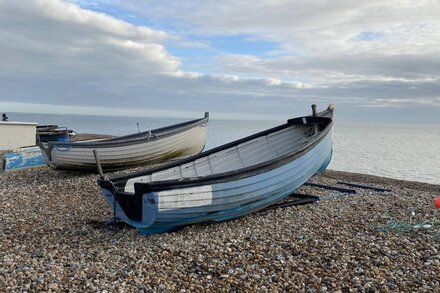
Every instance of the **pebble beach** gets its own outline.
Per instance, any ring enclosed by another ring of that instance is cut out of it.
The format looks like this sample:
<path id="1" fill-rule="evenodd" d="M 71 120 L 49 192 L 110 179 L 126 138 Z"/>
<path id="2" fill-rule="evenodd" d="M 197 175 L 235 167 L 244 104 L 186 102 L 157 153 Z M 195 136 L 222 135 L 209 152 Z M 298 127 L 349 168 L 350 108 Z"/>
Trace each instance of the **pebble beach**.
<path id="1" fill-rule="evenodd" d="M 355 188 L 358 193 L 349 195 L 313 187 L 303 187 L 297 192 L 321 196 L 319 203 L 275 209 L 248 215 L 228 222 L 188 226 L 174 233 L 145 236 L 138 234 L 135 229 L 123 224 L 109 225 L 103 224 L 112 217 L 112 212 L 105 202 L 96 183 L 97 175 L 54 171 L 47 168 L 39 168 L 0 174 L 0 260 L 0 291 L 7 292 L 37 291 L 56 292 L 66 291 L 99 292 L 199 292 L 207 291 L 248 292 L 306 291 L 311 292 L 376 292 L 413 291 L 440 292 L 440 210 L 434 208 L 434 196 L 440 196 L 440 186 L 330 170 L 312 178 L 311 182 L 335 185 L 339 180 L 391 189 L 391 193 Z M 419 228 L 412 228 L 416 223 L 423 223 Z"/>

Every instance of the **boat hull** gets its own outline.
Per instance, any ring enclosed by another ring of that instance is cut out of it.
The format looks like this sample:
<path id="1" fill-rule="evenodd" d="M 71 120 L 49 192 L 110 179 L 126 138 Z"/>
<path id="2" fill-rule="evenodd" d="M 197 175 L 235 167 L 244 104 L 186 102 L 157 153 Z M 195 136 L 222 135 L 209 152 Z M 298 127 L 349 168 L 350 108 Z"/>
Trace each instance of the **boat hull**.
<path id="1" fill-rule="evenodd" d="M 39 133 L 38 136 L 38 141 L 41 142 L 57 141 L 58 142 L 69 142 L 70 140 L 70 136 L 68 132 L 67 131 L 57 132 L 53 131 L 55 132 L 51 132 Z"/>
<path id="2" fill-rule="evenodd" d="M 60 144 L 39 144 L 43 151 L 46 163 L 53 169 L 76 170 L 83 170 L 96 171 L 96 163 L 93 150 L 97 150 L 102 168 L 107 171 L 120 169 L 145 164 L 150 164 L 187 157 L 198 153 L 202 151 L 205 145 L 206 137 L 207 118 L 192 126 L 170 134 L 168 133 L 163 136 L 153 137 L 150 131 L 141 137 L 136 137 L 118 138 L 101 141 Z"/>
<path id="3" fill-rule="evenodd" d="M 5 171 L 10 171 L 38 167 L 43 167 L 47 165 L 44 160 L 43 155 L 39 147 L 35 146 L 36 147 L 27 147 L 19 148 L 18 150 L 6 153 L 2 155 L 2 169 Z"/>
<path id="4" fill-rule="evenodd" d="M 303 154 L 284 164 L 267 171 L 238 179 L 192 187 L 167 190 L 155 192 L 145 192 L 141 197 L 139 204 L 142 204 L 142 216 L 139 221 L 135 221 L 126 214 L 111 190 L 103 187 L 102 191 L 109 206 L 115 208 L 116 216 L 128 224 L 138 228 L 140 233 L 145 234 L 159 233 L 176 230 L 185 225 L 208 221 L 215 222 L 224 221 L 245 215 L 262 209 L 288 196 L 296 190 L 315 174 L 325 170 L 330 161 L 332 154 L 332 134 L 329 130 L 320 142 Z"/>

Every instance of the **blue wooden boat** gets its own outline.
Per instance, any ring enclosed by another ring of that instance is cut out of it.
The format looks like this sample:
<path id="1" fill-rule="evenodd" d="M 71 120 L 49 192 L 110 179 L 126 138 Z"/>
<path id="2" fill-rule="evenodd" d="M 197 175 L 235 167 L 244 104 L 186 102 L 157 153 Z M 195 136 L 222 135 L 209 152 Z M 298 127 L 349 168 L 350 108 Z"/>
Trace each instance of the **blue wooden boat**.
<path id="1" fill-rule="evenodd" d="M 10 171 L 14 170 L 30 168 L 35 167 L 42 167 L 46 166 L 42 152 L 38 146 L 31 147 L 23 147 L 18 149 L 14 151 L 8 152 L 2 155 L 1 160 L 2 158 L 2 171 Z"/>
<path id="2" fill-rule="evenodd" d="M 2 154 L 0 158 L 1 162 L 0 167 L 0 171 L 7 171 L 37 167 L 42 167 L 46 165 L 43 154 L 38 146 L 32 146 L 28 147 L 21 147 L 9 152 Z M 36 138 L 38 142 L 56 141 L 65 142 L 70 141 L 70 131 L 65 128 L 59 128 L 58 125 L 36 125 Z"/>
<path id="3" fill-rule="evenodd" d="M 113 177 L 109 179 L 101 178 L 98 183 L 107 202 L 119 219 L 136 228 L 143 234 L 148 234 L 174 231 L 185 225 L 208 221 L 215 222 L 228 220 L 260 210 L 284 198 L 295 191 L 311 177 L 325 169 L 331 160 L 332 146 L 333 106 L 329 106 L 325 111 L 317 113 L 315 105 L 313 115 L 290 119 L 287 123 L 173 163 L 124 176 Z"/>
<path id="4" fill-rule="evenodd" d="M 31 146 L 27 147 L 21 147 L 3 154 L 0 158 L 1 162 L 0 167 L 0 171 L 11 171 L 13 170 L 47 166 L 46 165 L 43 154 L 39 146 Z M 46 142 L 50 141 L 63 142 L 69 142 L 75 134 L 73 131 L 63 127 L 61 128 L 56 125 L 38 125 L 36 128 L 36 136 L 37 142 Z"/>

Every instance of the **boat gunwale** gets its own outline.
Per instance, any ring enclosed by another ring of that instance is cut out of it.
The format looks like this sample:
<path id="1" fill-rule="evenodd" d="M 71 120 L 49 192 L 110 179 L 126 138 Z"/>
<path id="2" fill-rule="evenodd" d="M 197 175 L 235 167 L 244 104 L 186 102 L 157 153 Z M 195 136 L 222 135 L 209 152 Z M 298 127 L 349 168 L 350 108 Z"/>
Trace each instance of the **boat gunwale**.
<path id="1" fill-rule="evenodd" d="M 332 128 L 333 121 L 331 121 L 326 128 L 321 131 L 321 135 L 317 136 L 308 146 L 304 147 L 299 151 L 294 151 L 285 156 L 281 159 L 277 161 L 272 160 L 263 167 L 253 167 L 251 171 L 240 169 L 241 173 L 231 172 L 221 173 L 222 179 L 209 177 L 200 177 L 193 181 L 184 180 L 180 181 L 161 181 L 167 185 L 165 187 L 147 183 L 137 182 L 134 185 L 135 193 L 131 192 L 119 191 L 111 181 L 105 180 L 97 180 L 100 187 L 110 193 L 119 205 L 126 217 L 132 222 L 128 224 L 136 226 L 135 223 L 142 221 L 142 214 L 144 198 L 144 194 L 153 194 L 155 203 L 161 191 L 176 189 L 181 189 L 204 186 L 219 183 L 227 184 L 231 182 L 236 182 L 264 174 L 278 168 L 281 168 L 287 164 L 293 162 L 298 158 L 312 151 L 320 143 L 327 138 Z M 216 179 L 215 182 L 208 182 L 209 179 Z M 180 184 L 180 186 L 172 185 L 170 183 Z"/>
<path id="2" fill-rule="evenodd" d="M 48 142 L 49 147 L 60 146 L 67 146 L 76 148 L 79 147 L 86 147 L 84 148 L 100 146 L 101 147 L 106 147 L 121 146 L 130 145 L 136 143 L 142 142 L 146 140 L 150 142 L 166 137 L 180 133 L 187 130 L 201 125 L 209 121 L 209 115 L 206 111 L 205 117 L 188 121 L 159 128 L 138 133 L 122 136 L 115 137 L 107 139 L 90 141 L 90 142 L 85 141 L 71 142 Z M 173 130 L 158 137 L 153 137 L 161 132 L 167 131 L 168 130 Z M 150 133 L 153 135 L 148 138 L 144 137 Z"/>
<path id="3" fill-rule="evenodd" d="M 280 157 L 257 164 L 236 170 L 200 177 L 192 177 L 181 179 L 168 180 L 153 182 L 134 182 L 135 194 L 156 191 L 161 191 L 179 188 L 186 188 L 231 181 L 253 176 L 281 166 L 301 156 L 309 151 L 323 140 L 330 131 L 334 123 L 333 116 L 333 109 L 329 108 L 318 114 L 318 117 L 306 116 L 290 119 L 286 123 L 269 129 L 217 147 L 188 158 L 128 175 L 111 177 L 107 180 L 98 180 L 98 184 L 103 188 L 105 188 L 120 195 L 133 195 L 132 192 L 120 191 L 121 187 L 116 187 L 115 184 L 119 185 L 126 184 L 128 180 L 136 177 L 145 176 L 174 167 L 185 164 L 235 146 L 251 140 L 260 137 L 282 130 L 296 124 L 303 124 L 312 125 L 312 123 L 304 123 L 302 119 L 307 119 L 327 121 L 327 124 L 311 142 Z M 322 117 L 328 113 L 332 114 L 329 117 Z"/>
<path id="4" fill-rule="evenodd" d="M 39 143 L 38 145 L 42 151 L 46 154 L 50 162 L 52 162 L 52 151 L 55 147 L 78 148 L 91 149 L 98 148 L 106 148 L 130 146 L 146 142 L 152 142 L 160 140 L 164 138 L 172 136 L 200 126 L 207 125 L 209 118 L 209 112 L 206 112 L 203 118 L 196 119 L 151 130 L 139 133 L 122 136 L 101 140 L 70 142 L 51 142 Z M 162 134 L 159 133 L 170 130 L 172 131 Z M 151 133 L 148 137 L 145 136 Z"/>

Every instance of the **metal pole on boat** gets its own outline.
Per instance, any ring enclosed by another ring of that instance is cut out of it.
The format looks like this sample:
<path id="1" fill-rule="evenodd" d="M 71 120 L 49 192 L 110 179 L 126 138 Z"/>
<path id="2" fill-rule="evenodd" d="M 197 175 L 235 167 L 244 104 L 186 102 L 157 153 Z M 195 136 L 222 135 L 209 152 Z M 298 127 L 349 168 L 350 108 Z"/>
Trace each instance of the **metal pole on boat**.
<path id="1" fill-rule="evenodd" d="M 312 115 L 313 117 L 317 117 L 318 116 L 317 111 L 317 106 L 316 104 L 312 104 L 311 106 L 312 110 Z M 317 124 L 313 124 L 314 134 L 317 134 L 319 130 Z"/>
<path id="2" fill-rule="evenodd" d="M 93 152 L 97 166 L 98 171 L 100 179 L 103 180 L 104 180 L 105 177 L 100 163 L 97 150 L 94 149 Z"/>
<path id="3" fill-rule="evenodd" d="M 311 106 L 312 110 L 312 115 L 315 117 L 317 117 L 317 105 L 316 104 L 312 104 Z"/>

